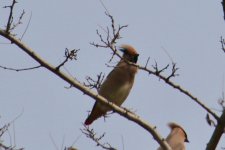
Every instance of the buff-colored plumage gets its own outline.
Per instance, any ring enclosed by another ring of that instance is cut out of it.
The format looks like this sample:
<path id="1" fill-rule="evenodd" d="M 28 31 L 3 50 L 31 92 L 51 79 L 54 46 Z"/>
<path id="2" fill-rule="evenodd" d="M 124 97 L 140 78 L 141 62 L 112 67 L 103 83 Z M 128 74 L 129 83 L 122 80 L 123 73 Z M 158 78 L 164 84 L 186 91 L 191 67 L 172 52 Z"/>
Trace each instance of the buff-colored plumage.
<path id="1" fill-rule="evenodd" d="M 120 50 L 123 52 L 123 57 L 115 67 L 109 74 L 106 79 L 101 86 L 98 92 L 101 96 L 105 97 L 108 100 L 113 102 L 117 105 L 120 106 L 126 99 L 133 85 L 135 77 L 135 75 L 137 71 L 137 67 L 134 66 L 127 63 L 126 61 L 129 61 L 133 63 L 136 63 L 139 55 L 134 48 L 128 45 L 123 45 Z M 94 105 L 91 113 L 88 117 L 85 122 L 85 125 L 90 125 L 93 121 L 102 116 L 106 114 L 107 111 L 110 111 L 110 108 L 107 107 L 96 101 Z"/>
<path id="2" fill-rule="evenodd" d="M 175 123 L 169 123 L 168 126 L 170 127 L 171 131 L 169 135 L 167 136 L 166 140 L 170 146 L 171 146 L 172 150 L 186 150 L 185 146 L 185 142 L 189 142 L 187 136 L 187 135 L 184 129 L 179 125 Z M 163 148 L 159 147 L 161 148 L 156 149 L 159 150 L 163 150 Z"/>

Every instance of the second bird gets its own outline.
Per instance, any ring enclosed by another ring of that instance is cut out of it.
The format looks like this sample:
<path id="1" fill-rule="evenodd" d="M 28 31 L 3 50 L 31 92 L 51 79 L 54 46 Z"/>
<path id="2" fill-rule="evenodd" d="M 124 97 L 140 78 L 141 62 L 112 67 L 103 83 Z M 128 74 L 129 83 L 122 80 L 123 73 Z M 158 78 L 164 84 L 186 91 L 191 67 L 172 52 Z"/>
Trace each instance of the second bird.
<path id="1" fill-rule="evenodd" d="M 134 82 L 135 76 L 137 72 L 138 68 L 135 66 L 128 63 L 126 62 L 136 63 L 138 59 L 139 54 L 137 52 L 132 46 L 128 45 L 124 45 L 119 49 L 123 52 L 123 56 L 119 62 L 115 67 L 109 74 L 106 79 L 101 86 L 98 92 L 103 97 L 119 106 L 124 102 L 129 94 Z M 96 101 L 91 112 L 91 113 L 85 121 L 85 125 L 89 125 L 95 120 L 100 117 L 105 115 L 107 111 L 110 111 L 111 109 L 103 104 Z"/>
<path id="2" fill-rule="evenodd" d="M 186 150 L 185 146 L 185 142 L 189 142 L 187 135 L 184 129 L 179 125 L 175 123 L 170 123 L 168 124 L 171 130 L 170 134 L 167 136 L 166 140 L 172 149 L 173 150 Z M 161 147 L 156 150 L 163 150 L 163 148 Z"/>

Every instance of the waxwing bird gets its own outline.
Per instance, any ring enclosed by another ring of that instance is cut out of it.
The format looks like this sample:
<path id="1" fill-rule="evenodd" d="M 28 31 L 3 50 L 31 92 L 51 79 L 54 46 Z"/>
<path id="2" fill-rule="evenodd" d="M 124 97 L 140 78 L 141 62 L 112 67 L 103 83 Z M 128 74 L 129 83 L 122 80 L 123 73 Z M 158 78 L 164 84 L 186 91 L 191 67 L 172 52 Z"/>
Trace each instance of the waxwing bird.
<path id="1" fill-rule="evenodd" d="M 110 72 L 98 91 L 98 93 L 109 101 L 110 101 L 119 106 L 125 101 L 133 85 L 135 77 L 135 75 L 138 69 L 136 66 L 128 64 L 128 60 L 129 62 L 136 63 L 139 55 L 133 47 L 129 45 L 122 45 L 120 49 L 123 53 L 123 55 L 121 59 L 111 72 Z M 103 104 L 96 101 L 94 105 L 90 115 L 88 117 L 85 122 L 85 125 L 89 125 L 95 120 L 100 117 L 105 115 L 107 111 L 110 111 L 111 109 Z"/>
<path id="2" fill-rule="evenodd" d="M 168 126 L 170 127 L 171 131 L 169 135 L 167 136 L 166 140 L 170 146 L 171 146 L 172 150 L 186 150 L 185 145 L 184 141 L 185 142 L 189 142 L 187 135 L 184 129 L 179 125 L 175 123 L 169 123 Z M 164 149 L 160 147 L 156 150 L 162 150 Z"/>

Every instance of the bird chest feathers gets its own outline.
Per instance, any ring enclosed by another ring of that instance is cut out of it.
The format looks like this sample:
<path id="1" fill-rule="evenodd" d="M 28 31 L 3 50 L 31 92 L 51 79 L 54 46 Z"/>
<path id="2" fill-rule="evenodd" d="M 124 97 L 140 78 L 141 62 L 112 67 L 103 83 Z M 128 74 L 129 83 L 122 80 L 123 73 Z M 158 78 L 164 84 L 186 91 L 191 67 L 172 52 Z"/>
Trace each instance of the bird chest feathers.
<path id="1" fill-rule="evenodd" d="M 111 101 L 120 106 L 125 100 L 127 97 L 133 85 L 135 75 L 131 74 L 129 70 L 130 69 L 133 70 L 134 70 L 133 66 L 128 67 L 130 68 L 118 67 L 116 68 L 111 72 L 110 73 L 105 81 L 102 85 L 99 91 L 100 96 L 101 95 L 110 101 Z M 123 69 L 128 69 L 126 71 Z"/>

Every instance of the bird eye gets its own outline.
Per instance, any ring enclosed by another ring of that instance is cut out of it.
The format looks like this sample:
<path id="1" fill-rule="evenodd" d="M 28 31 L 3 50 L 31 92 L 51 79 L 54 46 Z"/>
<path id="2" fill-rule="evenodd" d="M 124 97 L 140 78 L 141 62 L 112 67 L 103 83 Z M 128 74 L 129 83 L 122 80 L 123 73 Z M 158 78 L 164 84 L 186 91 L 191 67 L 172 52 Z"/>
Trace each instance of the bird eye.
<path id="1" fill-rule="evenodd" d="M 139 54 L 137 55 L 135 55 L 133 61 L 134 63 L 138 63 L 137 62 Z"/>

